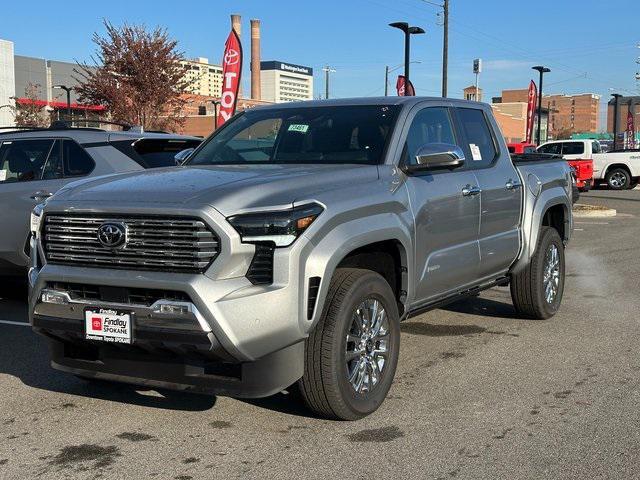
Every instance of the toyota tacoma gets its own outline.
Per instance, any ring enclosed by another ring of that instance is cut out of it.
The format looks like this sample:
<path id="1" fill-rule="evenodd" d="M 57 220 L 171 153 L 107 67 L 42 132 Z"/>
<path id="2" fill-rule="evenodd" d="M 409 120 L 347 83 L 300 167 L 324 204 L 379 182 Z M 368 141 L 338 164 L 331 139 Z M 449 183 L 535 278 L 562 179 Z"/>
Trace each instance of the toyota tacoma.
<path id="1" fill-rule="evenodd" d="M 562 159 L 520 156 L 512 160 L 489 106 L 479 103 L 435 98 L 393 97 L 293 103 L 253 109 L 236 115 L 195 150 L 182 166 L 82 180 L 66 186 L 31 213 L 30 321 L 35 331 L 49 338 L 53 367 L 87 379 L 96 379 L 241 397 L 265 397 L 297 384 L 307 405 L 318 414 L 333 419 L 358 419 L 375 411 L 384 400 L 392 384 L 398 360 L 401 320 L 491 287 L 509 285 L 517 314 L 535 319 L 548 319 L 559 310 L 566 275 L 564 250 L 572 231 L 570 167 Z"/>

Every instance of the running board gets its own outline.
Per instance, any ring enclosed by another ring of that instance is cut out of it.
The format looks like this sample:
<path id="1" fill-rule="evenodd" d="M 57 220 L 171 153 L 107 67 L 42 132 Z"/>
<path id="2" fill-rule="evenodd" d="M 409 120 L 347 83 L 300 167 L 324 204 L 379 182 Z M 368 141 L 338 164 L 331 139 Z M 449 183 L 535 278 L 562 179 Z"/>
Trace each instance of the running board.
<path id="1" fill-rule="evenodd" d="M 508 277 L 501 277 L 487 284 L 477 286 L 467 290 L 453 294 L 443 298 L 411 310 L 401 318 L 401 321 L 444 306 L 464 298 L 476 295 L 485 290 L 498 286 L 504 286 L 508 285 L 510 281 Z"/>

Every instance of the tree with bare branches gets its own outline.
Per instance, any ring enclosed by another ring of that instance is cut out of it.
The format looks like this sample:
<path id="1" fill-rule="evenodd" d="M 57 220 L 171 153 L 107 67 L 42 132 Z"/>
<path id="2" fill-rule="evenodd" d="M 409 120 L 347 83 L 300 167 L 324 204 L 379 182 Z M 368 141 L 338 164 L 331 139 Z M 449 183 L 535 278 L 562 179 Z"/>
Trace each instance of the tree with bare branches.
<path id="1" fill-rule="evenodd" d="M 15 104 L 11 106 L 15 119 L 16 126 L 23 127 L 29 127 L 44 128 L 49 126 L 51 122 L 50 114 L 45 109 L 43 103 L 40 99 L 40 92 L 41 86 L 38 84 L 28 83 L 25 89 L 23 98 L 11 97 Z"/>
<path id="2" fill-rule="evenodd" d="M 184 54 L 177 50 L 177 41 L 170 39 L 166 30 L 158 27 L 149 32 L 144 25 L 125 25 L 117 27 L 105 20 L 106 36 L 94 33 L 93 40 L 97 47 L 97 54 L 92 59 L 93 66 L 80 62 L 75 70 L 79 84 L 75 89 L 81 102 L 103 105 L 107 108 L 112 120 L 142 126 L 148 130 L 176 130 L 184 123 L 183 108 L 186 101 L 183 96 L 190 84 L 185 75 L 186 69 L 180 62 L 184 60 Z"/>

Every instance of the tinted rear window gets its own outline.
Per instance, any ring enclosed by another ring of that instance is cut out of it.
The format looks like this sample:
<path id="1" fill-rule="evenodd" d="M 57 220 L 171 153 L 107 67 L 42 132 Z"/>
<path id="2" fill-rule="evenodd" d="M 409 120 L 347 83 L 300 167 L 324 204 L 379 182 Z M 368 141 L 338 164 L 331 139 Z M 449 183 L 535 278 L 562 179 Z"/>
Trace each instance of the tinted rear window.
<path id="1" fill-rule="evenodd" d="M 184 149 L 195 148 L 202 142 L 200 140 L 188 139 L 173 139 L 151 138 L 145 138 L 133 142 L 127 141 L 121 141 L 113 142 L 112 145 L 145 168 L 153 168 L 175 166 L 175 155 Z"/>
<path id="2" fill-rule="evenodd" d="M 563 142 L 562 153 L 564 155 L 579 155 L 584 153 L 584 146 L 583 142 Z"/>

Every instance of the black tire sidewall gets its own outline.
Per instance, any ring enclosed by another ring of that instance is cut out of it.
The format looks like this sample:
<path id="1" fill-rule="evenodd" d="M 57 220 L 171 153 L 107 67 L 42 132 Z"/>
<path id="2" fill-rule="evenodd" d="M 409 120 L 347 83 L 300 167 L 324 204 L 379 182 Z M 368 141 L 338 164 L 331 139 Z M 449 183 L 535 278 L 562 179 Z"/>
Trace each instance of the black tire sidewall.
<path id="1" fill-rule="evenodd" d="M 542 314 L 541 318 L 549 318 L 556 314 L 560 306 L 563 294 L 565 281 L 565 253 L 563 243 L 558 233 L 555 229 L 547 227 L 542 233 L 542 237 L 535 255 L 537 256 L 535 264 L 535 271 L 531 272 L 536 276 L 531 280 L 535 283 L 536 301 Z M 560 276 L 559 280 L 558 291 L 551 305 L 546 300 L 543 280 L 546 260 L 546 254 L 552 243 L 557 247 L 560 263 Z"/>
<path id="2" fill-rule="evenodd" d="M 608 172 L 606 180 L 607 181 L 607 185 L 610 189 L 617 190 L 621 190 L 628 189 L 632 181 L 631 177 L 627 171 L 621 168 L 615 168 Z M 626 179 L 625 184 L 621 187 L 616 187 L 611 184 L 611 178 L 617 171 L 625 175 Z"/>
<path id="3" fill-rule="evenodd" d="M 392 384 L 397 366 L 399 352 L 400 334 L 398 311 L 393 293 L 385 279 L 376 273 L 370 272 L 361 276 L 352 286 L 343 300 L 339 310 L 332 345 L 332 365 L 335 370 L 337 384 L 340 396 L 346 408 L 357 418 L 365 416 L 373 412 L 382 404 Z M 357 394 L 349 382 L 346 373 L 347 369 L 345 356 L 346 342 L 346 336 L 350 328 L 353 314 L 362 301 L 368 298 L 373 298 L 381 302 L 388 316 L 390 333 L 389 344 L 389 358 L 383 369 L 381 382 L 370 392 L 363 394 Z"/>

